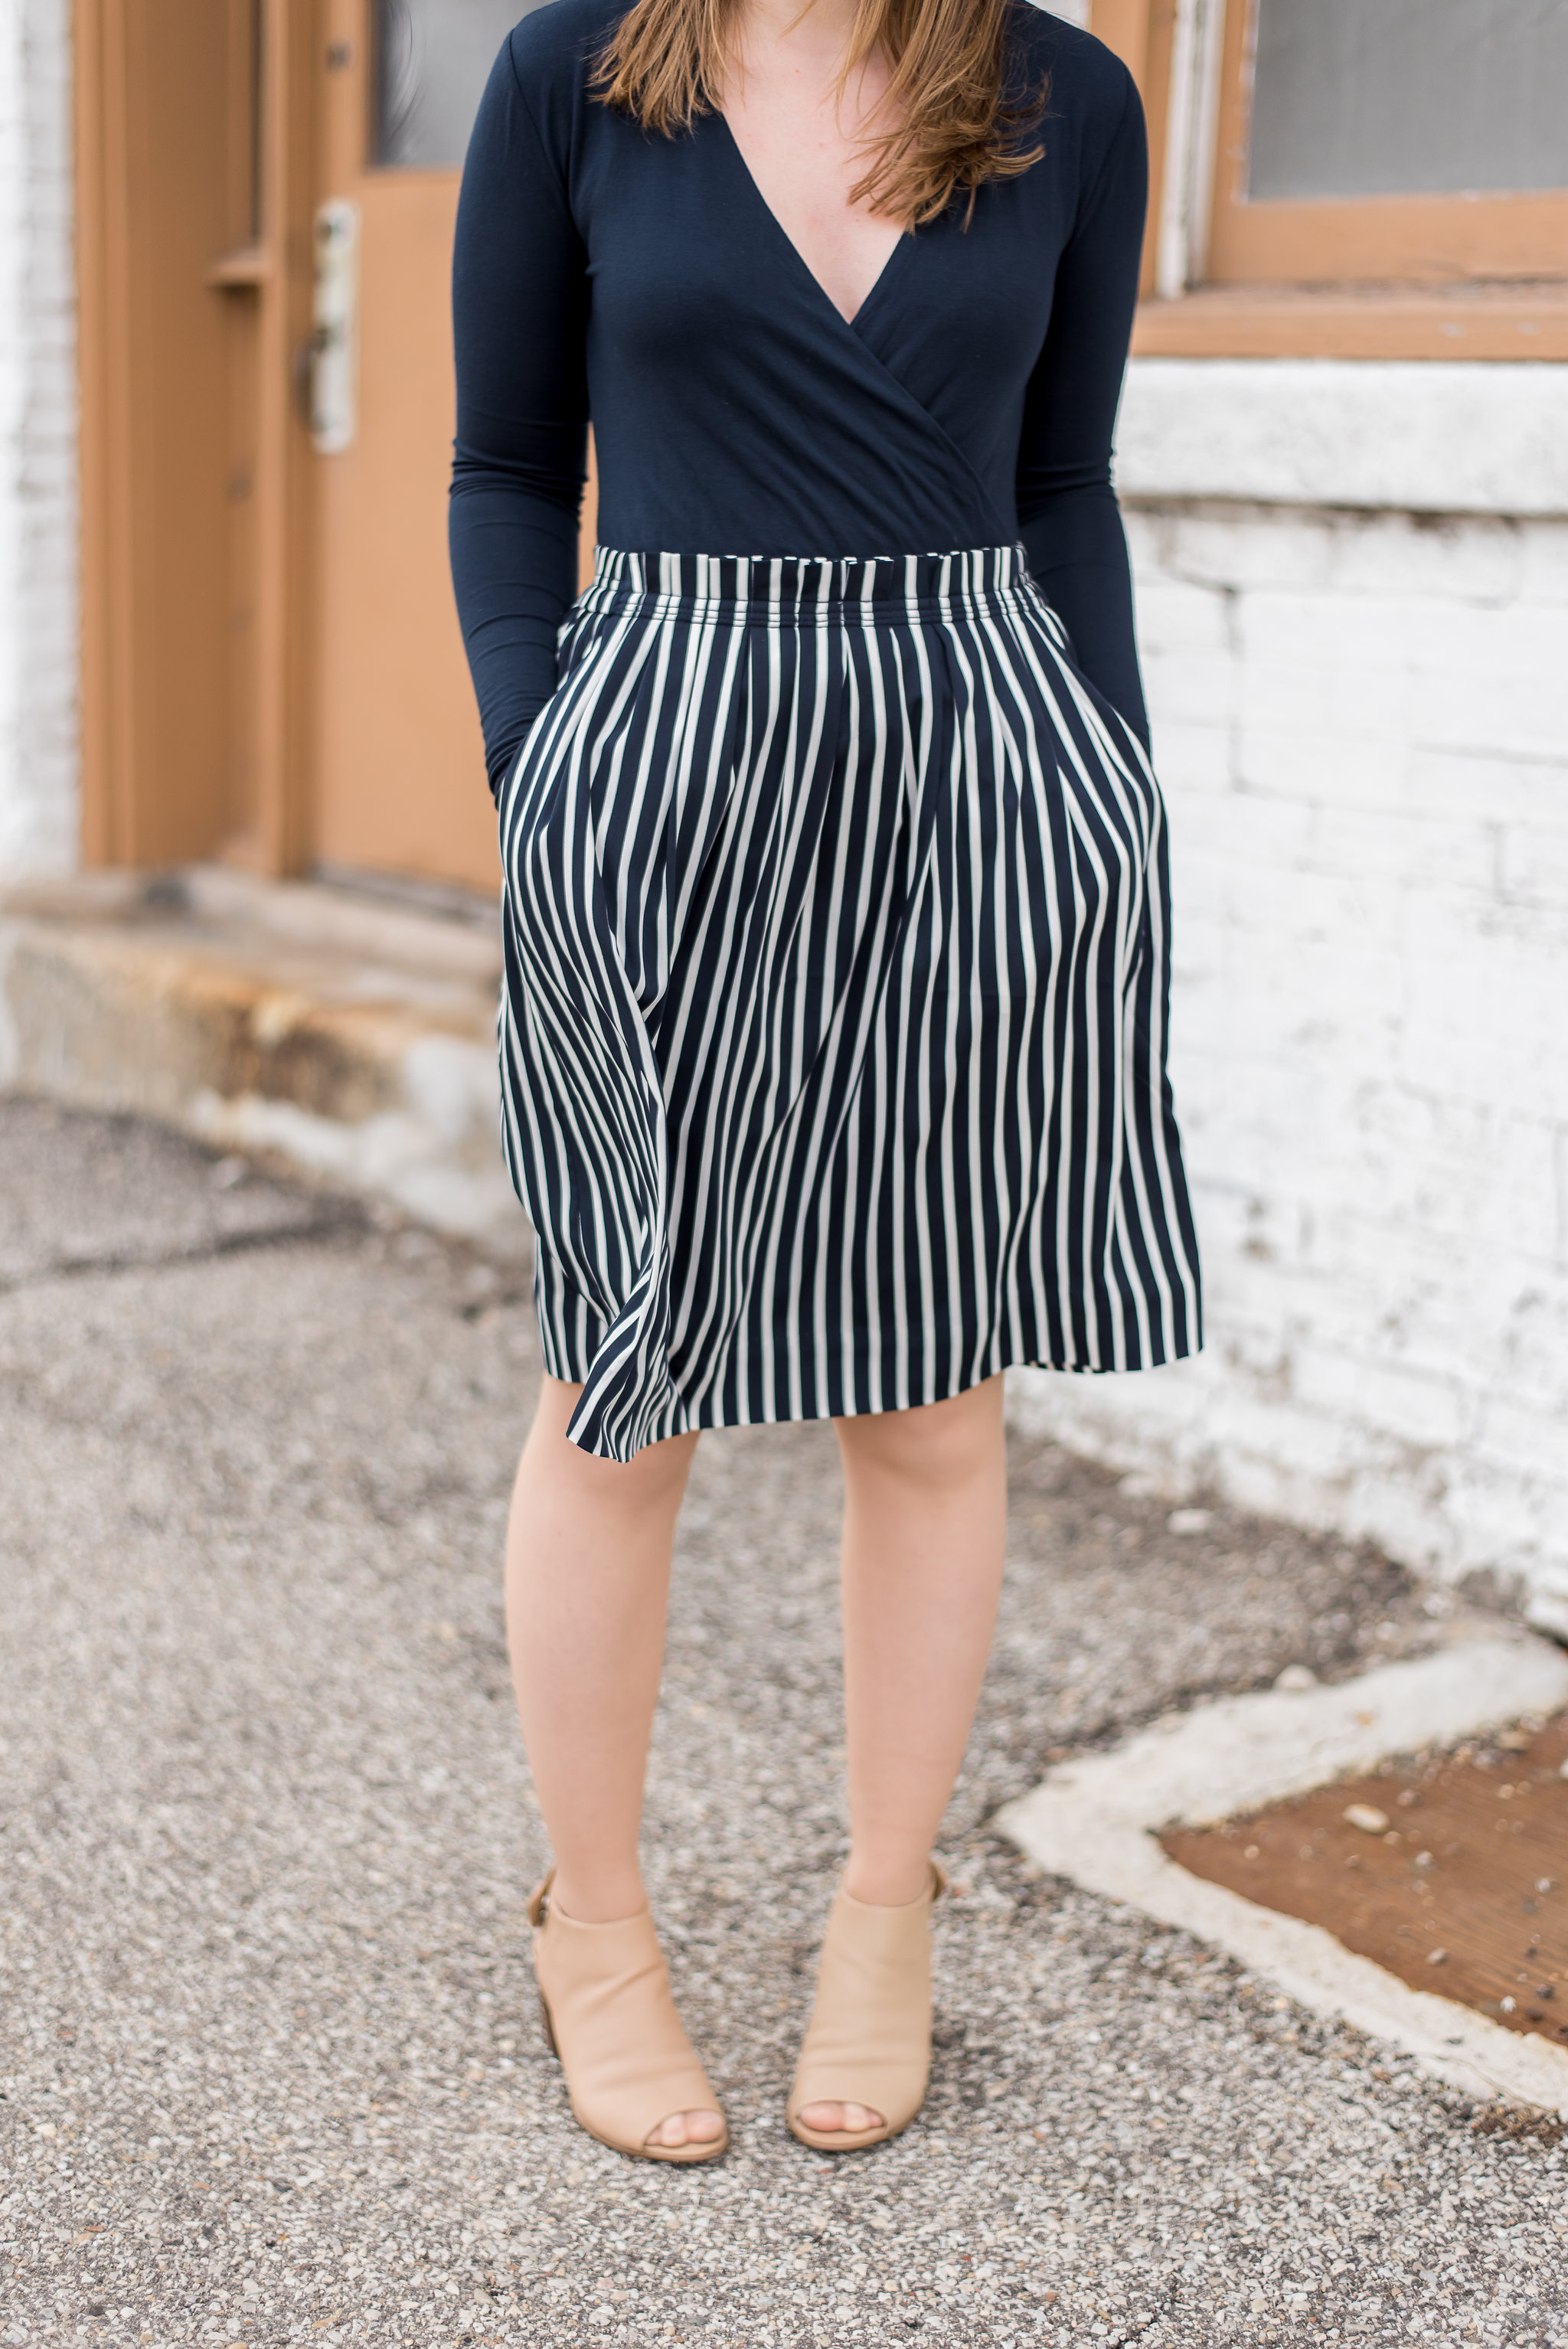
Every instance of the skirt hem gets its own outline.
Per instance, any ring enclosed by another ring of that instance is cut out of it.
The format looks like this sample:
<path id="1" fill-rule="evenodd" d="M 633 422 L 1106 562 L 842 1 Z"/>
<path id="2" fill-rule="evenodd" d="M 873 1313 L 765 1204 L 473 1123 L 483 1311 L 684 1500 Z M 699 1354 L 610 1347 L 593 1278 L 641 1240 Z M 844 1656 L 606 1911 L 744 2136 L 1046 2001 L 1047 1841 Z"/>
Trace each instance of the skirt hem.
<path id="1" fill-rule="evenodd" d="M 694 1415 L 682 1407 L 680 1423 L 649 1435 L 628 1452 L 623 1464 L 654 1444 L 687 1433 L 715 1433 L 757 1427 L 818 1423 L 842 1419 L 885 1415 L 930 1406 L 954 1399 L 1012 1370 L 1037 1369 L 1066 1375 L 1093 1377 L 1136 1376 L 1193 1360 L 1204 1350 L 1202 1339 L 1189 1347 L 1176 1349 L 1138 1364 L 1104 1364 L 1048 1361 L 1032 1356 L 1011 1356 L 993 1368 L 935 1392 L 905 1402 L 881 1405 L 859 1404 L 850 1409 L 817 1408 L 739 1409 L 713 1413 L 707 1405 Z M 587 1377 L 562 1373 L 546 1364 L 546 1374 L 560 1383 L 585 1387 Z M 593 1444 L 568 1429 L 568 1440 L 595 1456 L 615 1456 L 598 1452 Z"/>

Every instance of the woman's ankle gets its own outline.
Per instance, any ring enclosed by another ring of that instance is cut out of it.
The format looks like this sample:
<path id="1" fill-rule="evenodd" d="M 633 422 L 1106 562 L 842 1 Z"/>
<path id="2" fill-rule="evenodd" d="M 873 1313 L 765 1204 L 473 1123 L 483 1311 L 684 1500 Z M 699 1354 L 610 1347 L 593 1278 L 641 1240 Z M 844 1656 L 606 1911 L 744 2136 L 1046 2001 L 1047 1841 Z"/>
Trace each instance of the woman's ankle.
<path id="1" fill-rule="evenodd" d="M 558 1862 L 551 1889 L 551 1897 L 562 1913 L 580 1924 L 616 1923 L 637 1914 L 647 1905 L 645 1891 L 636 1868 L 610 1870 L 579 1869 L 574 1873 Z"/>
<path id="2" fill-rule="evenodd" d="M 852 1850 L 842 1878 L 844 1890 L 856 1901 L 866 1906 L 905 1907 L 921 1899 L 932 1881 L 929 1855 L 904 1852 L 862 1852 Z"/>

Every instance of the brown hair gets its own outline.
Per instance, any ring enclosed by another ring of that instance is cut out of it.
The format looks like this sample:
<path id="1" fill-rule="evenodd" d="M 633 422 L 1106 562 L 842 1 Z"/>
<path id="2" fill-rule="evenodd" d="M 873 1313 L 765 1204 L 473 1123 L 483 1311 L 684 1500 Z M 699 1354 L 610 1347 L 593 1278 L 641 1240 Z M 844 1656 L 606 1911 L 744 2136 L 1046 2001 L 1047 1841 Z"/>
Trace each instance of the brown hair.
<path id="1" fill-rule="evenodd" d="M 881 47 L 892 66 L 887 102 L 898 126 L 866 141 L 867 169 L 850 198 L 913 228 L 941 214 L 959 187 L 973 192 L 986 180 L 1016 176 L 1038 160 L 1043 149 L 1021 147 L 1044 109 L 1045 88 L 1020 97 L 1007 93 L 1009 0 L 861 0 L 838 89 Z M 649 132 L 671 136 L 689 129 L 696 116 L 719 108 L 741 0 L 634 0 L 599 58 L 594 82 L 604 102 L 635 118 Z"/>

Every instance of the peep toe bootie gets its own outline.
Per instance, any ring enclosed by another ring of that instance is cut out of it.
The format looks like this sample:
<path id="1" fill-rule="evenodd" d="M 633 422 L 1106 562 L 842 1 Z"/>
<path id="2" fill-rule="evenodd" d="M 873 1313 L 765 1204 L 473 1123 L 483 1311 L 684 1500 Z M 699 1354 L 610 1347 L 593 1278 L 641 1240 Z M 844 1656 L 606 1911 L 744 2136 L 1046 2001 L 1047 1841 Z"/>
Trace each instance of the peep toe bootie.
<path id="1" fill-rule="evenodd" d="M 727 2149 L 727 2129 L 713 2139 L 670 2147 L 648 2140 L 672 2114 L 718 2108 L 718 2101 L 676 2013 L 651 1914 L 646 1907 L 630 1918 L 603 1924 L 581 1923 L 549 1899 L 552 1870 L 528 1903 L 536 1974 L 549 2041 L 562 2064 L 573 2116 L 588 2134 L 623 2154 L 669 2162 L 690 2163 L 716 2158 Z"/>
<path id="2" fill-rule="evenodd" d="M 799 2056 L 787 2107 L 788 2126 L 799 2140 L 818 2150 L 848 2151 L 872 2147 L 903 2131 L 921 2108 L 929 2075 L 932 2013 L 930 1920 L 933 1905 L 945 1889 L 945 1876 L 934 1861 L 927 1890 L 913 1902 L 895 1908 L 861 1904 L 840 1888 L 831 1909 L 821 1951 L 814 2011 Z M 824 2132 L 807 2126 L 799 2117 L 803 2108 L 824 2102 L 859 2105 L 882 2115 L 880 2125 L 856 2131 Z"/>

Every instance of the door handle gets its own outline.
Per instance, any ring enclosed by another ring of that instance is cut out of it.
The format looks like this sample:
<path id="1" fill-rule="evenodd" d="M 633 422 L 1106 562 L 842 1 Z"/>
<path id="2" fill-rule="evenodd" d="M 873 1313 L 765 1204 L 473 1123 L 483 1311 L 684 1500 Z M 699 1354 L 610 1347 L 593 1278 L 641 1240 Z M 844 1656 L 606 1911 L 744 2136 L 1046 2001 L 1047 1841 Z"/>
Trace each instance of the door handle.
<path id="1" fill-rule="evenodd" d="M 359 212 L 355 203 L 339 198 L 319 205 L 314 221 L 313 334 L 303 350 L 309 426 L 315 449 L 323 454 L 340 453 L 354 442 L 357 419 L 357 325 Z"/>

